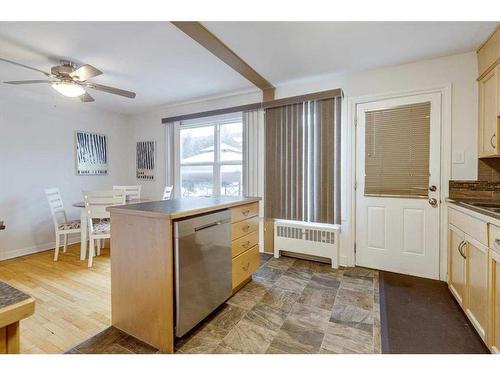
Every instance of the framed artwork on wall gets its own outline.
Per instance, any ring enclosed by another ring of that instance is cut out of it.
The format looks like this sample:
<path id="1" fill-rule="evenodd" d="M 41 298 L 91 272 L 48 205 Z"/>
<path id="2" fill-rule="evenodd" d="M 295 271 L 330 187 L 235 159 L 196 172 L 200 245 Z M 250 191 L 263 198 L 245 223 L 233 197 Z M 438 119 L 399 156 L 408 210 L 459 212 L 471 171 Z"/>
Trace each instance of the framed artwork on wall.
<path id="1" fill-rule="evenodd" d="M 108 171 L 107 139 L 105 135 L 81 131 L 76 131 L 76 169 L 77 175 L 106 175 Z"/>
<path id="2" fill-rule="evenodd" d="M 139 141 L 136 145 L 136 175 L 137 179 L 142 180 L 155 180 L 155 141 Z"/>

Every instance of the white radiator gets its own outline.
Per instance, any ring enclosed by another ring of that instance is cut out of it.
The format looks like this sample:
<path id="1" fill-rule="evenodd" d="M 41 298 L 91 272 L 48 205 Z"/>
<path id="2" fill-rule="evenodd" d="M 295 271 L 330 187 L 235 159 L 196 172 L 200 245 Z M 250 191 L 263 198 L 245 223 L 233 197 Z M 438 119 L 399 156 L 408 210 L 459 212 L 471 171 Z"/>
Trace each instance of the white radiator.
<path id="1" fill-rule="evenodd" d="M 279 259 L 281 250 L 311 256 L 327 258 L 331 259 L 332 268 L 338 268 L 339 262 L 339 243 L 340 225 L 333 224 L 311 223 L 296 221 L 276 219 L 274 223 L 274 256 Z"/>

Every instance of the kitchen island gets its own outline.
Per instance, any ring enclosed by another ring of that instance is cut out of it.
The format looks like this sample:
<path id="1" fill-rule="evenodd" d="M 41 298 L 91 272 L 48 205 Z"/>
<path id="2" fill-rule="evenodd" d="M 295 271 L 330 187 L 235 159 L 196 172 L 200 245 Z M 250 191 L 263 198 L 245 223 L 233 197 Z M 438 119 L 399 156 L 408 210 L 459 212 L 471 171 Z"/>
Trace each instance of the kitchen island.
<path id="1" fill-rule="evenodd" d="M 247 197 L 203 197 L 201 198 L 187 198 L 149 202 L 110 207 L 111 219 L 111 279 L 112 325 L 166 353 L 173 353 L 175 320 L 174 305 L 174 221 L 228 209 L 231 215 L 232 289 L 235 292 L 249 281 L 253 272 L 258 268 L 259 262 L 258 230 L 259 226 L 259 198 Z"/>
<path id="2" fill-rule="evenodd" d="M 6 283 L 0 281 L 0 354 L 15 354 L 19 353 L 20 347 L 20 320 L 24 319 L 33 314 L 34 310 L 35 300 L 28 295 Z"/>

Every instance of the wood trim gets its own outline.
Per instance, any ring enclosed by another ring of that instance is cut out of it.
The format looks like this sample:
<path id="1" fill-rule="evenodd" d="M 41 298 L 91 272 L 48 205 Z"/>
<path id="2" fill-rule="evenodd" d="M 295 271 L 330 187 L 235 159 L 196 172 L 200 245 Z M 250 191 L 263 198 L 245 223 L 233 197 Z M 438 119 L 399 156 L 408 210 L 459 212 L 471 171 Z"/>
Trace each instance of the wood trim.
<path id="1" fill-rule="evenodd" d="M 491 32 L 487 39 L 477 48 L 476 52 L 479 52 L 488 42 L 493 36 L 500 28 L 500 24 L 498 24 L 495 29 Z"/>
<path id="2" fill-rule="evenodd" d="M 187 21 L 175 21 L 171 23 L 182 31 L 233 69 L 262 90 L 273 89 L 273 85 L 262 76 L 212 33 L 199 22 Z"/>
<path id="3" fill-rule="evenodd" d="M 327 99 L 336 97 L 344 95 L 342 89 L 336 89 L 330 90 L 317 92 L 301 95 L 263 102 L 262 106 L 264 109 L 273 108 L 281 106 L 299 103 L 307 101 Z"/>
<path id="4" fill-rule="evenodd" d="M 262 103 L 253 103 L 245 105 L 226 108 L 213 110 L 183 115 L 175 116 L 167 118 L 163 118 L 162 121 L 163 124 L 172 122 L 189 120 L 192 119 L 207 117 L 225 114 L 230 113 L 239 112 L 250 111 L 262 108 Z"/>
<path id="5" fill-rule="evenodd" d="M 476 81 L 480 81 L 486 76 L 493 70 L 497 67 L 496 66 L 500 64 L 500 56 L 496 61 L 477 78 Z"/>
<path id="6" fill-rule="evenodd" d="M 273 87 L 274 88 L 269 88 L 262 90 L 263 92 L 263 102 L 271 101 L 275 99 L 275 88 Z"/>
<path id="7" fill-rule="evenodd" d="M 254 110 L 262 108 L 264 109 L 271 108 L 308 101 L 327 99 L 340 96 L 343 97 L 343 89 L 337 89 L 315 92 L 297 96 L 282 98 L 281 99 L 264 101 L 261 103 L 254 103 L 246 105 L 231 107 L 209 111 L 195 113 L 170 117 L 161 119 L 163 124 L 172 122 L 192 119 L 212 116 L 229 113 Z M 267 95 L 272 95 L 269 93 L 264 92 L 264 100 Z M 272 94 L 274 97 L 274 89 L 272 89 L 273 93 Z"/>

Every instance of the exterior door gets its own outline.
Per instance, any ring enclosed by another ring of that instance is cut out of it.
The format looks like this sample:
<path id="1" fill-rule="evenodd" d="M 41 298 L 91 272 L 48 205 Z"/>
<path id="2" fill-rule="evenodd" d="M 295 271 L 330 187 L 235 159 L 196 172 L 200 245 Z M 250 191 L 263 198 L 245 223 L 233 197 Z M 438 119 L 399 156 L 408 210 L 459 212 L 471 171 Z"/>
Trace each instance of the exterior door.
<path id="1" fill-rule="evenodd" d="M 365 103 L 357 105 L 356 147 L 356 264 L 360 266 L 435 279 L 439 279 L 440 173 L 441 95 L 436 93 L 421 95 L 416 95 Z"/>

